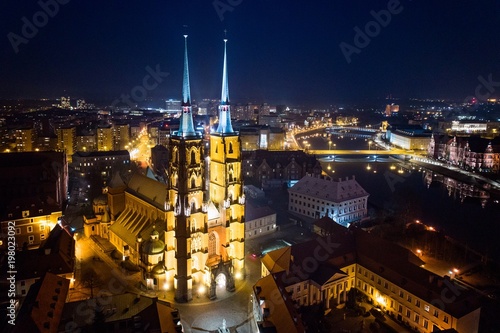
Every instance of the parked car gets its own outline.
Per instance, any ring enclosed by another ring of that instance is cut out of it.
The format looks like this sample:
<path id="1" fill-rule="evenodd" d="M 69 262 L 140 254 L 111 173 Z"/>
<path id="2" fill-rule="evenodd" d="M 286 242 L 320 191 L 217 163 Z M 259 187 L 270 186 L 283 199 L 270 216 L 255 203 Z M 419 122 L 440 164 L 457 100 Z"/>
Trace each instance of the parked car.
<path id="1" fill-rule="evenodd" d="M 373 307 L 370 311 L 375 317 L 379 317 L 380 318 L 384 317 L 384 312 L 379 308 Z"/>

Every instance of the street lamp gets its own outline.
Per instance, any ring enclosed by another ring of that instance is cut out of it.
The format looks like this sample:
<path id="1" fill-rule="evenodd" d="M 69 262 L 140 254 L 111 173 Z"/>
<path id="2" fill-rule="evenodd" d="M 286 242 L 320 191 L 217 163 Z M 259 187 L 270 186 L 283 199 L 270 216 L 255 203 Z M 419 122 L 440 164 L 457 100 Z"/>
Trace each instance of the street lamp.
<path id="1" fill-rule="evenodd" d="M 368 142 L 369 146 L 369 150 L 371 150 L 371 146 L 372 142 L 371 140 Z"/>

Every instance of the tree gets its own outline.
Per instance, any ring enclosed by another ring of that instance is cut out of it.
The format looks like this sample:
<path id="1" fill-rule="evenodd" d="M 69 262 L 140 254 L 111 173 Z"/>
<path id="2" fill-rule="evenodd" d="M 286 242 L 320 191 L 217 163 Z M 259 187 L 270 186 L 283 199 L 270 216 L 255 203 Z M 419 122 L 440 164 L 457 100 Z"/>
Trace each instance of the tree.
<path id="1" fill-rule="evenodd" d="M 81 280 L 82 285 L 87 288 L 90 288 L 90 297 L 93 298 L 93 289 L 101 286 L 102 282 L 95 270 L 91 267 L 87 267 L 82 269 Z"/>

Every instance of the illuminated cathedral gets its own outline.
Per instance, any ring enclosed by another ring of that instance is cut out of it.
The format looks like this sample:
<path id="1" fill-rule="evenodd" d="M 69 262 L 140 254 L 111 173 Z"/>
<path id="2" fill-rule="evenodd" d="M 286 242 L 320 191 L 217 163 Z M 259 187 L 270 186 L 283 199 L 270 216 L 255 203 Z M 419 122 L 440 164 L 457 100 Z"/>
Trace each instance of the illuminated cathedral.
<path id="1" fill-rule="evenodd" d="M 109 224 L 104 235 L 128 260 L 141 267 L 144 287 L 150 290 L 175 290 L 175 300 L 180 301 L 190 301 L 194 295 L 205 295 L 212 299 L 216 298 L 216 285 L 225 285 L 227 290 L 235 291 L 235 280 L 244 279 L 244 211 L 245 201 L 241 171 L 241 145 L 239 135 L 232 129 L 229 97 L 226 50 L 227 39 L 224 40 L 224 53 L 222 91 L 219 109 L 218 126 L 215 132 L 211 133 L 207 152 L 202 133 L 196 130 L 193 121 L 190 90 L 187 44 L 187 35 L 184 35 L 184 65 L 181 113 L 179 130 L 172 133 L 169 141 L 170 161 L 168 167 L 168 180 L 165 184 L 141 174 L 134 174 L 126 184 L 117 176 L 109 183 L 108 190 Z"/>

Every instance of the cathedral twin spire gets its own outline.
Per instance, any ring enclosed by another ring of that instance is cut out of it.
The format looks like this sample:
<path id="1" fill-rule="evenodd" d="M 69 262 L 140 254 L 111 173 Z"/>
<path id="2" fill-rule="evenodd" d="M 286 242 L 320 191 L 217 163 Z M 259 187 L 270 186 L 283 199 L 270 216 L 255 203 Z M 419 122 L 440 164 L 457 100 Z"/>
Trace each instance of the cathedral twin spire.
<path id="1" fill-rule="evenodd" d="M 183 97 L 181 105 L 182 111 L 180 125 L 178 130 L 177 135 L 184 137 L 195 136 L 199 135 L 195 130 L 193 121 L 190 90 L 188 61 L 187 44 L 187 35 L 184 35 L 185 41 L 184 67 L 183 80 L 183 88 L 182 93 Z"/>
<path id="2" fill-rule="evenodd" d="M 177 135 L 184 137 L 197 136 L 200 134 L 195 131 L 193 120 L 191 101 L 188 63 L 187 44 L 187 35 L 184 35 L 185 41 L 184 64 L 182 99 L 182 103 L 181 105 L 182 111 L 179 129 Z M 224 51 L 223 74 L 221 99 L 219 107 L 219 124 L 216 133 L 223 134 L 227 134 L 234 133 L 231 122 L 228 82 L 226 47 L 227 39 L 224 39 Z"/>
<path id="3" fill-rule="evenodd" d="M 219 124 L 216 133 L 225 134 L 234 133 L 231 122 L 230 111 L 229 94 L 228 83 L 227 64 L 226 47 L 227 43 L 227 39 L 224 39 L 224 52 L 223 73 L 222 88 L 221 99 L 219 107 Z"/>

